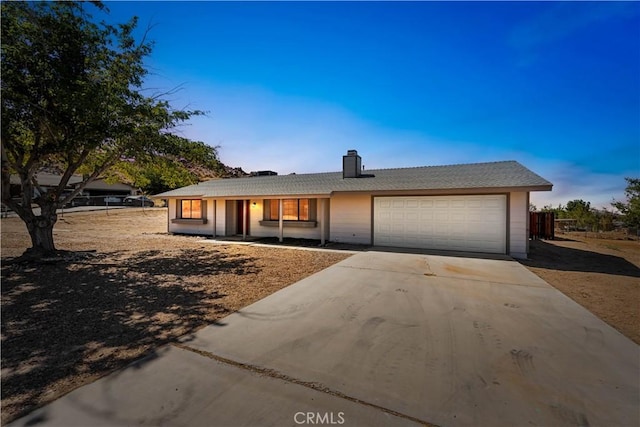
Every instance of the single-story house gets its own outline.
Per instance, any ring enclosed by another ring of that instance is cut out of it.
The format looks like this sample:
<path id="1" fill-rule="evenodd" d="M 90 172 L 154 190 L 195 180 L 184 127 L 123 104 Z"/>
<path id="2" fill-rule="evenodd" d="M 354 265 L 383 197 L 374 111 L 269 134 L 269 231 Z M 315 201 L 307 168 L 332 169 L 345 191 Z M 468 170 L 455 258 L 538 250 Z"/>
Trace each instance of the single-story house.
<path id="1" fill-rule="evenodd" d="M 519 258 L 526 258 L 528 251 L 529 192 L 534 191 L 551 191 L 551 183 L 515 161 L 372 170 L 362 171 L 360 155 L 351 149 L 343 159 L 342 172 L 261 176 L 212 180 L 159 194 L 153 197 L 168 199 L 168 231 L 172 233 L 220 236 L 284 237 L 318 239 L 323 244 L 327 241 L 369 245 L 506 254 Z"/>
<path id="2" fill-rule="evenodd" d="M 35 173 L 35 179 L 40 187 L 45 191 L 57 188 L 59 186 L 62 175 L 43 171 Z M 22 192 L 21 181 L 19 176 L 13 173 L 10 177 L 10 191 L 12 198 L 21 197 Z M 65 188 L 70 189 L 82 181 L 82 176 L 72 175 L 69 180 Z M 39 191 L 34 187 L 34 195 L 38 195 Z"/>
<path id="3" fill-rule="evenodd" d="M 100 196 L 118 196 L 125 197 L 131 195 L 135 195 L 139 192 L 132 186 L 121 182 L 107 183 L 103 178 L 98 178 L 85 186 L 84 192 L 88 194 L 89 196 L 98 198 Z"/>
<path id="4" fill-rule="evenodd" d="M 99 178 L 86 185 L 83 191 L 85 195 L 93 197 L 107 195 L 118 195 L 122 196 L 135 195 L 138 191 L 130 185 L 119 182 L 113 183 L 107 183 L 103 178 Z M 41 188 L 46 191 L 57 188 L 61 182 L 62 175 L 43 171 L 35 173 L 35 178 Z M 19 197 L 21 194 L 21 183 L 19 175 L 10 175 L 10 189 L 12 197 Z M 65 188 L 70 191 L 74 189 L 84 181 L 83 176 L 75 174 L 70 177 Z"/>

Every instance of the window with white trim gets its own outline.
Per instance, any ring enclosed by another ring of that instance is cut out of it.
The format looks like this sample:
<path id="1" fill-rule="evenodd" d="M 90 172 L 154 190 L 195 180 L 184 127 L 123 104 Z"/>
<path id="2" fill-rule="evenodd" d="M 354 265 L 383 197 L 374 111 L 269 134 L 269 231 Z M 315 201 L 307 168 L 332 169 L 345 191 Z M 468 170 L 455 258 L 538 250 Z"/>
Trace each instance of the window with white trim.
<path id="1" fill-rule="evenodd" d="M 315 199 L 282 199 L 283 209 L 283 221 L 311 221 L 315 220 L 315 212 L 313 208 L 315 204 Z M 264 201 L 264 221 L 279 221 L 279 208 L 280 200 L 276 199 L 269 199 Z"/>
<path id="2" fill-rule="evenodd" d="M 182 219 L 203 219 L 203 210 L 202 208 L 203 204 L 201 199 L 185 199 L 179 201 L 178 217 Z"/>

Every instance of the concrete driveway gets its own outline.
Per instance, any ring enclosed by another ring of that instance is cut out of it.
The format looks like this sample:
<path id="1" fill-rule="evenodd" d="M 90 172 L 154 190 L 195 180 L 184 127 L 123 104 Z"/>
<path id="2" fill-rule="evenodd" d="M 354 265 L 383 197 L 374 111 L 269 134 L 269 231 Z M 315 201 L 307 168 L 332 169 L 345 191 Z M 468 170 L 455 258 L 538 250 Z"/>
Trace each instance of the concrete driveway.
<path id="1" fill-rule="evenodd" d="M 15 425 L 257 425 L 351 425 L 530 426 L 636 426 L 640 424 L 639 403 L 640 347 L 514 261 L 375 252 L 363 252 L 274 294 L 174 345 L 159 350 L 158 354 L 78 390 L 12 424 Z"/>

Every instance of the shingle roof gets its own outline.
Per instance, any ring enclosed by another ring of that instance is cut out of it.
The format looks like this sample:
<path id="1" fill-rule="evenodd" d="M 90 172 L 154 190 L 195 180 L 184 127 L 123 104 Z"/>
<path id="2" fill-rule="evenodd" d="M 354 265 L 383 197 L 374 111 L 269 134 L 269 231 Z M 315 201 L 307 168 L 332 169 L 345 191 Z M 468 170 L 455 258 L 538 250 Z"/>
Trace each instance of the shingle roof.
<path id="1" fill-rule="evenodd" d="M 387 192 L 398 191 L 507 189 L 533 191 L 549 191 L 553 187 L 551 183 L 515 161 L 496 162 L 390 169 L 368 170 L 364 174 L 374 176 L 343 179 L 343 172 L 282 175 L 224 179 L 216 179 L 162 193 L 154 196 L 160 198 L 171 198 L 192 196 L 197 197 L 239 197 L 262 196 L 329 195 L 336 192 Z"/>

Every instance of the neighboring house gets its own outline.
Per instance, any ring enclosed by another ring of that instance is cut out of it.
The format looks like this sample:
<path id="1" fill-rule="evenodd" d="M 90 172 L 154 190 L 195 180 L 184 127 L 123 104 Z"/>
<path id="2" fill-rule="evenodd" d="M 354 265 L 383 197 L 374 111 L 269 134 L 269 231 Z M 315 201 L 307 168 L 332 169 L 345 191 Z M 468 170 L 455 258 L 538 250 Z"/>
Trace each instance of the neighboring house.
<path id="1" fill-rule="evenodd" d="M 352 149 L 343 159 L 343 172 L 237 178 L 212 180 L 156 195 L 157 198 L 168 199 L 168 232 L 214 236 L 289 237 L 369 245 L 507 254 L 517 258 L 526 258 L 528 251 L 529 192 L 534 191 L 551 191 L 552 184 L 515 161 L 375 170 L 362 171 L 360 156 Z"/>
<path id="2" fill-rule="evenodd" d="M 61 175 L 47 172 L 36 172 L 35 178 L 39 185 L 45 192 L 57 188 L 61 180 Z M 10 175 L 10 192 L 12 197 L 21 197 L 22 192 L 21 181 L 19 175 Z M 82 176 L 72 175 L 69 180 L 66 187 L 67 189 L 71 189 L 78 183 L 82 182 Z M 39 191 L 34 187 L 34 196 L 39 195 Z"/>
<path id="3" fill-rule="evenodd" d="M 127 184 L 118 182 L 112 183 L 108 183 L 103 179 L 97 179 L 87 184 L 84 190 L 87 193 L 92 197 L 109 195 L 110 196 L 123 196 L 136 195 L 137 191 L 135 188 Z"/>
<path id="4" fill-rule="evenodd" d="M 100 204 L 104 202 L 104 196 L 120 196 L 121 199 L 127 196 L 137 194 L 137 190 L 133 187 L 127 184 L 117 182 L 115 183 L 108 183 L 99 178 L 86 185 L 81 195 L 88 199 L 84 204 Z M 62 175 L 48 172 L 39 172 L 34 176 L 39 186 L 46 192 L 55 189 L 59 186 Z M 10 175 L 10 193 L 13 198 L 21 197 L 22 192 L 20 179 L 18 175 Z M 72 191 L 84 181 L 82 175 L 71 175 L 63 193 L 68 193 Z M 34 187 L 34 197 L 39 195 L 39 190 Z M 90 203 L 88 198 L 92 198 Z"/>

